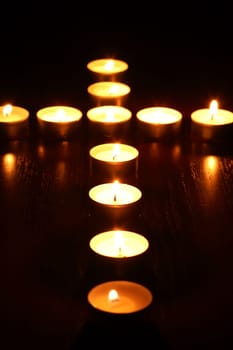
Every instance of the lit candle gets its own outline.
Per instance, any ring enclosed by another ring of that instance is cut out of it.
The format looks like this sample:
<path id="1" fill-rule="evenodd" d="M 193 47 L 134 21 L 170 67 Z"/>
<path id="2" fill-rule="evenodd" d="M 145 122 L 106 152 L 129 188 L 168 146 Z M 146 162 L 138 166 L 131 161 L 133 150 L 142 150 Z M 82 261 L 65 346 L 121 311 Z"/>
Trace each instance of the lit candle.
<path id="1" fill-rule="evenodd" d="M 129 129 L 132 116 L 132 112 L 127 108 L 121 106 L 111 105 L 102 105 L 104 106 L 99 106 L 92 108 L 87 111 L 87 115 L 90 132 L 97 135 L 113 138 L 122 138 L 126 134 Z"/>
<path id="2" fill-rule="evenodd" d="M 117 314 L 127 314 L 136 312 L 140 311 L 144 309 L 150 305 L 153 299 L 152 293 L 149 289 L 142 285 L 134 282 L 122 280 L 116 280 L 103 283 L 96 286 L 89 291 L 87 297 L 89 303 L 96 309 L 105 312 Z"/>
<path id="3" fill-rule="evenodd" d="M 117 258 L 124 258 L 133 257 L 139 255 L 143 253 L 147 250 L 149 246 L 149 242 L 144 236 L 137 233 L 131 231 L 121 230 L 112 230 L 110 231 L 106 231 L 98 234 L 93 237 L 90 241 L 90 248 L 95 252 L 100 255 L 108 257 Z"/>
<path id="4" fill-rule="evenodd" d="M 80 124 L 82 117 L 82 112 L 78 109 L 73 107 L 67 106 L 51 106 L 40 109 L 37 113 L 37 119 L 41 134 L 44 137 L 52 137 L 63 139 L 68 139 L 77 136 L 77 132 L 78 132 L 80 128 Z"/>
<path id="5" fill-rule="evenodd" d="M 87 69 L 92 72 L 94 73 L 100 78 L 106 79 L 107 77 L 111 79 L 111 80 L 115 80 L 116 76 L 117 76 L 119 81 L 119 74 L 125 72 L 128 68 L 128 64 L 124 61 L 118 59 L 110 58 L 101 58 L 103 59 L 98 59 L 90 61 L 87 65 Z"/>
<path id="6" fill-rule="evenodd" d="M 92 187 L 89 191 L 89 197 L 91 201 L 91 208 L 93 212 L 97 214 L 97 217 L 105 216 L 105 218 L 120 219 L 129 218 L 135 216 L 139 209 L 139 205 L 142 197 L 142 193 L 140 189 L 135 186 L 124 183 L 120 183 L 117 179 L 113 182 L 107 183 L 103 183 Z"/>
<path id="7" fill-rule="evenodd" d="M 123 183 L 119 183 L 117 180 L 112 183 L 106 183 L 95 186 L 89 190 L 89 194 L 90 198 L 97 203 L 111 207 L 122 207 L 127 206 L 140 200 L 143 193 L 137 187 Z"/>
<path id="8" fill-rule="evenodd" d="M 129 94 L 131 90 L 129 86 L 126 84 L 121 82 L 101 81 L 102 82 L 97 82 L 90 85 L 89 85 L 87 90 L 88 92 L 94 99 L 98 104 L 103 105 L 107 104 L 122 105 L 125 100 L 125 99 Z"/>
<path id="9" fill-rule="evenodd" d="M 130 145 L 119 143 L 103 143 L 105 144 L 100 144 L 91 148 L 89 152 L 90 158 L 90 174 L 97 182 L 100 175 L 102 178 L 109 179 L 118 178 L 122 180 L 125 178 L 132 176 L 136 181 L 138 169 L 138 158 L 139 154 L 138 150 L 134 147 Z"/>
<path id="10" fill-rule="evenodd" d="M 192 136 L 197 137 L 198 139 L 209 140 L 213 140 L 211 141 L 218 140 L 226 140 L 230 136 L 232 136 L 233 128 L 233 112 L 223 109 L 219 109 L 217 100 L 211 100 L 209 108 L 204 108 L 194 111 L 191 115 L 192 127 L 191 125 Z"/>
<path id="11" fill-rule="evenodd" d="M 24 108 L 10 104 L 6 104 L 2 106 L 0 106 L 0 138 L 7 139 L 14 139 L 23 138 L 27 136 L 28 136 L 29 128 L 29 111 Z"/>
<path id="12" fill-rule="evenodd" d="M 176 109 L 165 107 L 147 107 L 149 108 L 144 108 L 140 110 L 136 113 L 136 116 L 138 123 L 139 128 L 141 128 L 143 132 L 147 137 L 155 139 L 163 139 L 172 138 L 178 135 L 180 128 L 182 120 L 182 116 L 181 112 L 177 111 Z"/>

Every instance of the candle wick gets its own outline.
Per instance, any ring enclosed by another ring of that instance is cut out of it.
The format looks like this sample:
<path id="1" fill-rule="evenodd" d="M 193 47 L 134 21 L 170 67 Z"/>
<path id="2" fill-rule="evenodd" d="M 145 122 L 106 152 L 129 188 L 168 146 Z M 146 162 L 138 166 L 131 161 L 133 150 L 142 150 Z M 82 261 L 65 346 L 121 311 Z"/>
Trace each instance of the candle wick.
<path id="1" fill-rule="evenodd" d="M 119 247 L 118 250 L 118 256 L 121 257 L 123 256 L 122 249 L 122 247 Z"/>
<path id="2" fill-rule="evenodd" d="M 116 156 L 116 154 L 113 155 L 113 160 L 115 160 Z"/>
<path id="3" fill-rule="evenodd" d="M 117 201 L 117 197 L 115 193 L 114 195 L 113 200 L 115 203 Z"/>
<path id="4" fill-rule="evenodd" d="M 211 113 L 211 121 L 213 121 L 214 117 L 214 113 Z"/>

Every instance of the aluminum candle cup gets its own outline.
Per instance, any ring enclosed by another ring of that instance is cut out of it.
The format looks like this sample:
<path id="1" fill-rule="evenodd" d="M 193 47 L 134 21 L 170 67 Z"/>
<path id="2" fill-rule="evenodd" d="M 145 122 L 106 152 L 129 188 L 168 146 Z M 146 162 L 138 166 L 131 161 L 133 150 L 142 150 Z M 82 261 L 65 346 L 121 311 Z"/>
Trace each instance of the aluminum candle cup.
<path id="1" fill-rule="evenodd" d="M 151 303 L 153 299 L 152 293 L 149 289 L 142 285 L 137 283 L 125 280 L 116 280 L 114 281 L 109 281 L 98 285 L 91 289 L 88 293 L 87 297 L 88 301 L 93 308 L 100 311 L 109 313 L 114 314 L 129 314 L 141 311 L 148 307 Z"/>
<path id="2" fill-rule="evenodd" d="M 102 82 L 97 82 L 90 85 L 89 85 L 87 90 L 89 94 L 92 98 L 96 106 L 105 105 L 116 105 L 120 106 L 126 103 L 126 98 L 127 98 L 131 90 L 129 86 L 126 84 L 121 82 L 101 81 Z"/>
<path id="3" fill-rule="evenodd" d="M 163 140 L 176 138 L 179 134 L 182 120 L 182 114 L 178 111 L 172 108 L 164 107 L 150 107 L 139 110 L 136 114 L 137 121 L 138 125 L 140 131 L 141 130 L 145 137 L 153 139 Z"/>
<path id="4" fill-rule="evenodd" d="M 104 137 L 102 138 L 120 139 L 126 135 L 130 127 L 132 115 L 132 112 L 128 109 L 124 107 L 120 106 L 112 105 L 102 105 L 104 106 L 99 106 L 92 108 L 87 111 L 88 124 L 90 132 L 94 135 Z"/>
<path id="5" fill-rule="evenodd" d="M 87 69 L 92 73 L 93 73 L 98 80 L 105 81 L 114 81 L 118 80 L 119 82 L 121 76 L 128 68 L 128 64 L 124 61 L 118 59 L 110 58 L 101 58 L 103 59 L 98 59 L 90 61 L 87 65 Z"/>
<path id="6" fill-rule="evenodd" d="M 218 109 L 218 104 L 216 100 L 212 100 L 209 108 L 205 108 L 194 111 L 191 115 L 191 134 L 194 139 L 213 142 L 217 141 L 226 141 L 232 138 L 233 132 L 233 112 L 223 109 Z"/>
<path id="7" fill-rule="evenodd" d="M 91 215 L 95 216 L 96 221 L 105 219 L 105 222 L 111 221 L 110 222 L 115 224 L 120 223 L 123 221 L 127 222 L 128 220 L 136 218 L 138 216 L 142 197 L 142 193 L 140 189 L 135 186 L 124 183 L 120 183 L 117 181 L 112 182 L 100 184 L 93 187 L 89 190 L 90 207 Z"/>
<path id="8" fill-rule="evenodd" d="M 3 140 L 12 139 L 21 139 L 27 137 L 29 134 L 29 111 L 24 108 L 17 106 L 16 106 L 9 104 L 5 104 L 7 105 L 0 106 L 0 139 L 5 139 Z"/>
<path id="9" fill-rule="evenodd" d="M 40 135 L 45 138 L 59 139 L 66 140 L 77 137 L 79 132 L 82 118 L 82 112 L 78 109 L 73 107 L 65 106 L 51 106 L 40 109 L 37 113 L 37 119 Z"/>
<path id="10" fill-rule="evenodd" d="M 103 143 L 105 144 L 100 144 L 91 148 L 89 152 L 90 158 L 90 175 L 94 182 L 112 181 L 116 178 L 120 179 L 122 182 L 130 178 L 132 181 L 136 181 L 138 174 L 138 157 L 139 153 L 137 149 L 130 145 L 119 143 Z"/>

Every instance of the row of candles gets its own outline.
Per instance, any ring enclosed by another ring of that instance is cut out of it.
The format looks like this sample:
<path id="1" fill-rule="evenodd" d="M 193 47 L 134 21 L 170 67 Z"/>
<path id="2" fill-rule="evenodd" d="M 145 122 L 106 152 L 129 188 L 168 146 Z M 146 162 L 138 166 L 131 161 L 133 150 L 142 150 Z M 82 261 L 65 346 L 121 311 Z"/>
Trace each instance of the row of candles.
<path id="1" fill-rule="evenodd" d="M 105 58 L 92 61 L 87 64 L 87 68 L 93 73 L 98 76 L 99 81 L 89 85 L 87 90 L 90 96 L 94 98 L 96 102 L 96 106 L 88 110 L 86 115 L 89 123 L 95 130 L 100 130 L 100 132 L 111 134 L 117 130 L 126 129 L 132 118 L 132 112 L 127 108 L 123 106 L 124 99 L 128 96 L 131 90 L 128 85 L 116 80 L 117 77 L 128 69 L 128 64 L 122 60 Z M 197 109 L 190 115 L 193 135 L 205 140 L 224 139 L 232 133 L 233 125 L 233 112 L 219 107 L 219 102 L 213 98 L 208 107 Z M 163 106 L 150 106 L 139 110 L 136 114 L 136 120 L 142 133 L 151 138 L 159 139 L 176 136 L 179 132 L 183 118 L 183 114 L 174 108 Z M 51 135 L 60 138 L 66 139 L 73 135 L 75 136 L 83 118 L 83 113 L 80 109 L 70 106 L 49 106 L 38 110 L 36 117 L 41 134 L 46 136 Z M 28 123 L 30 115 L 29 111 L 25 108 L 8 104 L 0 106 L 0 137 L 7 138 L 14 138 L 25 137 L 28 132 Z"/>
<path id="2" fill-rule="evenodd" d="M 172 137 L 175 137 L 179 134 L 183 117 L 181 112 L 173 108 L 158 106 L 153 106 L 139 110 L 136 114 L 136 119 L 141 133 L 147 137 L 160 140 Z M 53 136 L 62 139 L 68 139 L 76 135 L 80 127 L 83 114 L 81 110 L 77 108 L 69 106 L 51 106 L 40 109 L 37 113 L 37 121 L 41 136 Z M 209 108 L 204 108 L 194 111 L 191 115 L 192 127 L 191 125 L 193 135 L 207 141 L 223 139 L 228 135 L 232 134 L 233 128 L 233 112 L 223 109 L 219 109 L 217 100 L 211 100 Z M 111 135 L 117 130 L 127 130 L 132 117 L 132 112 L 126 107 L 114 105 L 102 105 L 91 108 L 87 112 L 87 117 L 89 125 L 98 132 Z M 8 104 L 0 106 L 0 138 L 9 139 L 25 138 L 28 134 L 29 120 L 29 111 L 21 107 Z"/>
<path id="3" fill-rule="evenodd" d="M 118 260 L 126 264 L 128 260 L 140 256 L 148 250 L 149 246 L 149 241 L 141 234 L 127 230 L 122 230 L 116 229 L 118 222 L 124 222 L 124 228 L 128 219 L 137 215 L 140 207 L 139 204 L 142 197 L 142 193 L 140 189 L 129 183 L 127 175 L 137 176 L 139 151 L 131 145 L 127 144 L 110 142 L 96 145 L 89 150 L 90 162 L 90 169 L 91 177 L 95 179 L 96 185 L 89 189 L 89 194 L 92 215 L 108 222 L 114 229 L 96 234 L 90 241 L 89 246 L 96 255 Z M 121 279 L 117 278 L 103 283 L 98 284 L 89 291 L 87 298 L 90 304 L 96 309 L 107 312 L 121 314 L 126 314 L 139 311 L 145 308 L 151 303 L 153 298 L 150 290 L 143 285 L 125 278 Z M 89 110 L 87 114 L 90 122 L 101 123 L 103 119 L 108 123 L 112 122 L 115 116 L 120 125 L 128 122 L 132 115 L 130 111 L 122 106 L 110 105 L 104 104 Z M 97 73 L 102 69 L 106 69 L 110 78 L 114 80 L 114 84 L 122 84 L 120 86 L 125 92 L 129 91 L 128 87 L 123 84 L 115 81 L 114 73 L 120 69 L 125 69 L 129 66 L 124 62 L 120 61 L 102 60 L 91 61 L 87 66 L 90 69 L 97 69 Z M 98 90 L 99 83 L 105 93 L 112 82 L 95 83 L 89 86 L 88 91 L 92 94 Z M 102 132 L 113 136 L 117 129 L 110 130 L 107 124 L 102 130 Z M 110 94 L 114 94 L 117 90 L 113 89 Z M 105 262 L 108 264 L 109 260 Z"/>

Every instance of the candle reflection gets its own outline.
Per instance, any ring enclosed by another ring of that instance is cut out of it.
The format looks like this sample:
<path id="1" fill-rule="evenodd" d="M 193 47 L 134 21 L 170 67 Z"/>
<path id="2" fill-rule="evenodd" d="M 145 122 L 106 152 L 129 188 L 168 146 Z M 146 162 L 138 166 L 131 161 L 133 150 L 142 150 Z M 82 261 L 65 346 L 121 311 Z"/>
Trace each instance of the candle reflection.
<path id="1" fill-rule="evenodd" d="M 207 201 L 217 201 L 217 198 L 216 198 L 218 190 L 218 180 L 219 164 L 218 157 L 210 155 L 212 156 L 208 156 L 204 157 L 203 162 L 203 174 L 204 178 L 203 187 L 203 192 Z"/>
<path id="2" fill-rule="evenodd" d="M 16 171 L 16 157 L 15 155 L 11 153 L 8 153 L 3 156 L 3 171 L 5 176 L 8 180 L 12 180 L 10 179 L 14 178 Z"/>

